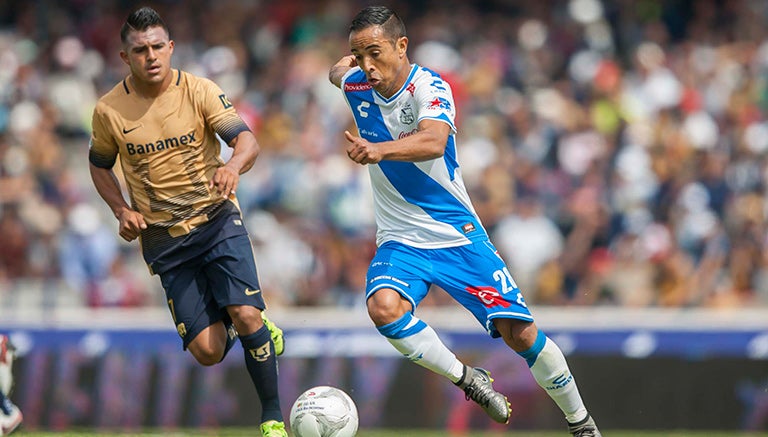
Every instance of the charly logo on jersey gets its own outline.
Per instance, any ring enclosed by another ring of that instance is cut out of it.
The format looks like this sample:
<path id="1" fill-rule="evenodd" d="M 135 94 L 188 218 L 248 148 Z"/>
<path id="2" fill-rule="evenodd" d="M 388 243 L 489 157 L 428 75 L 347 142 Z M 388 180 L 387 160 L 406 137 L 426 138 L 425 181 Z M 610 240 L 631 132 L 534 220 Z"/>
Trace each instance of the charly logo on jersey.
<path id="1" fill-rule="evenodd" d="M 406 104 L 400 110 L 399 119 L 400 123 L 411 125 L 415 120 L 415 118 L 413 110 L 410 104 Z"/>
<path id="2" fill-rule="evenodd" d="M 488 286 L 471 286 L 466 288 L 466 291 L 475 296 L 483 303 L 483 305 L 489 308 L 496 306 L 500 306 L 505 308 L 511 306 L 511 304 L 502 298 L 499 292 L 494 287 Z"/>
<path id="3" fill-rule="evenodd" d="M 371 104 L 370 103 L 366 101 L 362 101 L 356 108 L 361 118 L 367 118 L 369 114 L 368 113 L 367 109 L 370 108 Z"/>

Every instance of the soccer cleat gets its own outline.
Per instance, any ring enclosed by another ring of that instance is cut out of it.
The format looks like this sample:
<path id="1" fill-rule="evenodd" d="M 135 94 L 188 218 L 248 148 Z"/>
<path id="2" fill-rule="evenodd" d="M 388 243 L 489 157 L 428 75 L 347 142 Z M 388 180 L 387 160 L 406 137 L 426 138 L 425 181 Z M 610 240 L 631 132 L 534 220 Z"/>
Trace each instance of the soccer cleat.
<path id="1" fill-rule="evenodd" d="M 465 391 L 466 399 L 476 402 L 494 421 L 505 424 L 508 423 L 511 415 L 511 405 L 506 396 L 494 390 L 492 386 L 493 380 L 487 370 L 480 368 L 472 368 L 465 365 L 464 376 L 462 380 L 456 384 Z"/>
<path id="2" fill-rule="evenodd" d="M 271 320 L 270 321 L 262 310 L 262 318 L 263 322 L 270 332 L 272 341 L 273 341 L 276 355 L 278 356 L 283 354 L 284 350 L 284 345 L 283 330 L 277 327 Z"/>
<path id="3" fill-rule="evenodd" d="M 598 429 L 594 420 L 589 414 L 585 419 L 579 422 L 574 424 L 568 423 L 569 431 L 575 437 L 602 437 L 602 435 Z"/>
<path id="4" fill-rule="evenodd" d="M 0 410 L 0 435 L 4 436 L 9 434 L 13 432 L 22 422 L 23 416 L 21 412 L 17 406 L 10 404 L 10 414 L 7 415 Z"/>
<path id="5" fill-rule="evenodd" d="M 274 420 L 270 420 L 261 424 L 260 428 L 262 437 L 288 437 L 284 422 L 279 422 Z"/>

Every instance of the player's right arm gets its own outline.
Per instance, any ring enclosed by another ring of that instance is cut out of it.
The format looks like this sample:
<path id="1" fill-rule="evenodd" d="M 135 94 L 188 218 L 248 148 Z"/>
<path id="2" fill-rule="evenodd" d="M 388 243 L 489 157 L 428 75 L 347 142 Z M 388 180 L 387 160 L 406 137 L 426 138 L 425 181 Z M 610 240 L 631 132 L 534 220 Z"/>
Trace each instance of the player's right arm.
<path id="1" fill-rule="evenodd" d="M 92 181 L 97 191 L 119 222 L 119 235 L 128 242 L 137 238 L 142 230 L 148 228 L 143 215 L 130 207 L 123 196 L 121 187 L 113 170 L 114 164 L 118 155 L 118 150 L 113 137 L 102 118 L 98 103 L 93 115 L 92 122 L 93 129 L 89 146 L 89 168 Z"/>
<path id="2" fill-rule="evenodd" d="M 142 214 L 132 209 L 127 203 L 124 198 L 118 181 L 112 169 L 100 168 L 89 162 L 90 174 L 97 192 L 108 205 L 119 222 L 119 235 L 127 241 L 131 241 L 137 238 L 142 230 L 147 228 L 146 223 Z"/>
<path id="3" fill-rule="evenodd" d="M 329 79 L 335 86 L 340 88 L 342 79 L 345 74 L 352 68 L 358 66 L 354 55 L 350 54 L 343 57 L 333 66 L 331 68 L 329 72 Z"/>

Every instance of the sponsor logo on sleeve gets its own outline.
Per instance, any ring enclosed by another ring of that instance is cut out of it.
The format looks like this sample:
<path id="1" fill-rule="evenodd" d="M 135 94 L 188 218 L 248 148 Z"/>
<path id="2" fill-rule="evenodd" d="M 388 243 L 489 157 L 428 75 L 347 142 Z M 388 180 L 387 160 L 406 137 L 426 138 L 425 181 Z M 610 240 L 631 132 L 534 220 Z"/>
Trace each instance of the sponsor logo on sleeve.
<path id="1" fill-rule="evenodd" d="M 229 100 L 225 94 L 220 94 L 218 97 L 222 104 L 224 108 L 224 109 L 228 109 L 232 107 L 233 105 Z"/>
<path id="2" fill-rule="evenodd" d="M 452 106 L 450 102 L 446 98 L 437 96 L 427 104 L 427 109 L 440 109 L 451 110 Z"/>
<path id="3" fill-rule="evenodd" d="M 367 82 L 354 82 L 350 83 L 344 83 L 344 92 L 359 92 L 371 90 L 372 86 Z"/>

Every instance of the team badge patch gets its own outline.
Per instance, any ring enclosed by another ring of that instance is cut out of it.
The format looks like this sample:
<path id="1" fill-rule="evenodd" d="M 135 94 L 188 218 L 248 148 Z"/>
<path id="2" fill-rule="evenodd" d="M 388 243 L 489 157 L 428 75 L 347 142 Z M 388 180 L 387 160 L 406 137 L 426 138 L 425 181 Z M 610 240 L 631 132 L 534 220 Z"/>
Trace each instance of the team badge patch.
<path id="1" fill-rule="evenodd" d="M 409 103 L 400 110 L 399 120 L 402 124 L 406 124 L 410 125 L 415 121 L 415 117 L 412 109 Z"/>

